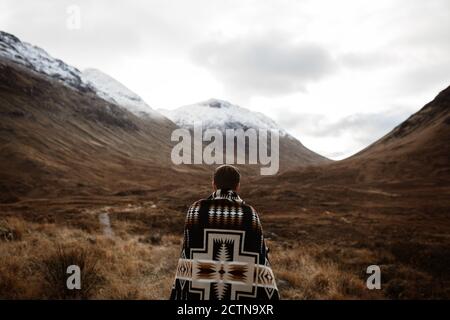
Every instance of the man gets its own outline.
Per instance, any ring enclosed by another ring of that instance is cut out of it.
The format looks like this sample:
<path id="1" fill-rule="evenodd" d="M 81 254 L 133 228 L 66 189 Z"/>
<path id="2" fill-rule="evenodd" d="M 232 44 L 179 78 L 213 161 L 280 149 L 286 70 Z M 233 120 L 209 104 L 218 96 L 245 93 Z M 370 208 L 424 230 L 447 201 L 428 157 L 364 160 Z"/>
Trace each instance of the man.
<path id="1" fill-rule="evenodd" d="M 279 299 L 279 294 L 269 262 L 261 225 L 257 212 L 240 198 L 238 194 L 240 183 L 240 174 L 237 168 L 229 165 L 222 165 L 215 170 L 213 180 L 213 194 L 208 198 L 195 202 L 188 210 L 185 225 L 183 246 L 170 298 L 176 300 L 228 300 L 251 299 Z"/>

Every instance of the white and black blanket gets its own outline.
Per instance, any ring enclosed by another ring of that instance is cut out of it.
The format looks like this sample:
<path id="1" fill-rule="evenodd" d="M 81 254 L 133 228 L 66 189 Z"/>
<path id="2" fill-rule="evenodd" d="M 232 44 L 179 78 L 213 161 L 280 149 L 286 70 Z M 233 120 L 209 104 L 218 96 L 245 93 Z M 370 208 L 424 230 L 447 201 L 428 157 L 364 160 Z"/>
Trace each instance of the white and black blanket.
<path id="1" fill-rule="evenodd" d="M 267 250 L 262 231 L 262 227 L 257 212 L 243 201 L 234 191 L 224 191 L 218 190 L 208 198 L 195 202 L 189 209 L 186 217 L 183 246 L 170 298 L 176 300 L 229 300 L 252 299 L 280 299 L 274 276 L 268 260 Z"/>

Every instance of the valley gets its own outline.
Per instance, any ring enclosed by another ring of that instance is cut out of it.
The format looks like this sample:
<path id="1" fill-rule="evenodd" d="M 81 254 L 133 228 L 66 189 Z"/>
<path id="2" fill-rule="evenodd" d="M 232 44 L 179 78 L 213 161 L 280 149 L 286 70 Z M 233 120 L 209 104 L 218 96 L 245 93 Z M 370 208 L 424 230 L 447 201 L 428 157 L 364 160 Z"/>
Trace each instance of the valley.
<path id="1" fill-rule="evenodd" d="M 208 128 L 227 129 L 267 128 L 276 125 L 268 118 L 222 100 L 214 99 L 183 107 L 172 114 L 151 108 L 141 99 L 118 82 L 95 69 L 84 73 L 2 31 L 0 40 L 0 299 L 168 299 L 180 250 L 186 211 L 191 203 L 210 194 L 211 164 L 176 165 L 171 162 L 171 153 L 175 144 L 170 135 L 177 129 L 189 129 L 195 117 L 203 117 Z M 241 196 L 259 212 L 270 251 L 269 255 L 281 294 L 283 299 L 425 299 L 450 297 L 450 215 L 450 87 L 446 87 L 419 111 L 361 152 L 341 161 L 332 161 L 304 147 L 302 143 L 288 134 L 280 135 L 280 169 L 277 175 L 262 177 L 258 165 L 238 165 L 242 174 Z M 79 292 L 68 291 L 64 286 L 64 265 L 82 263 L 87 286 Z M 369 290 L 366 286 L 366 267 L 377 264 L 381 269 L 381 290 Z"/>
<path id="2" fill-rule="evenodd" d="M 341 188 L 328 188 L 326 193 L 317 189 L 293 190 L 298 196 L 272 189 L 273 195 L 263 197 L 264 191 L 247 186 L 241 193 L 244 200 L 255 206 L 259 212 L 270 251 L 269 255 L 283 299 L 415 299 L 448 297 L 449 279 L 447 271 L 450 264 L 448 199 L 438 194 L 448 194 L 449 190 L 432 190 L 421 196 L 429 198 L 429 202 L 423 203 L 417 191 L 405 189 L 393 197 L 390 191 L 377 192 L 372 201 L 362 201 L 361 194 L 373 195 L 373 189 L 348 190 L 344 199 Z M 169 192 L 162 190 L 139 195 L 102 197 L 86 197 L 51 199 L 39 199 L 1 205 L 1 226 L 12 231 L 15 240 L 0 242 L 0 274 L 3 280 L 0 290 L 0 295 L 5 298 L 21 298 L 54 297 L 77 298 L 62 290 L 48 290 L 49 286 L 55 287 L 55 283 L 45 281 L 41 270 L 47 261 L 58 260 L 58 248 L 62 247 L 67 256 L 74 252 L 90 252 L 95 263 L 95 273 L 103 280 L 83 298 L 104 299 L 166 299 L 169 294 L 181 246 L 186 206 L 196 199 L 209 195 L 209 186 L 206 182 L 199 191 L 183 193 L 183 188 Z M 382 290 L 368 290 L 365 286 L 367 265 L 380 265 L 382 280 Z M 98 218 L 107 212 L 109 225 Z"/>

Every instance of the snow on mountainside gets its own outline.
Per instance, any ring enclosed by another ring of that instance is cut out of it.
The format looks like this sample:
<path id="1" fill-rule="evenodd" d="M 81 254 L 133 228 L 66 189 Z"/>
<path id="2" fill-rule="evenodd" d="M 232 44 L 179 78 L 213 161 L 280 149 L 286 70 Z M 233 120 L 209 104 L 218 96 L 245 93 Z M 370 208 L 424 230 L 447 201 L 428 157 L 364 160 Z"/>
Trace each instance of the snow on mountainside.
<path id="1" fill-rule="evenodd" d="M 250 128 L 259 129 L 278 129 L 283 137 L 287 133 L 281 128 L 271 119 L 259 112 L 255 112 L 230 103 L 226 101 L 217 99 L 210 99 L 206 101 L 190 105 L 183 106 L 173 110 L 157 109 L 160 112 L 181 127 L 191 128 L 195 122 L 202 122 L 203 128 L 216 128 L 222 130 L 230 128 L 241 128 L 246 129 Z"/>
<path id="2" fill-rule="evenodd" d="M 297 139 L 289 134 L 274 121 L 260 112 L 255 112 L 232 104 L 226 101 L 215 99 L 210 99 L 203 102 L 180 107 L 174 110 L 157 110 L 181 127 L 191 129 L 194 123 L 201 122 L 204 129 L 218 129 L 222 131 L 229 129 L 236 129 L 241 128 L 245 130 L 250 128 L 255 129 L 278 129 L 280 134 L 279 147 L 279 160 L 281 170 L 285 170 L 289 168 L 295 168 L 308 165 L 313 165 L 330 162 L 330 160 L 314 152 L 307 148 Z"/>
<path id="3" fill-rule="evenodd" d="M 116 80 L 96 69 L 88 69 L 83 73 L 76 68 L 67 64 L 60 60 L 52 57 L 45 51 L 38 47 L 22 41 L 13 35 L 0 30 L 0 57 L 6 58 L 22 65 L 34 71 L 48 76 L 59 81 L 68 86 L 81 91 L 93 91 L 101 98 L 118 105 L 139 116 L 149 116 L 153 118 L 162 118 L 164 117 L 150 107 L 137 95 Z"/>
<path id="4" fill-rule="evenodd" d="M 67 85 L 83 91 L 90 89 L 89 85 L 83 81 L 81 72 L 77 69 L 69 65 L 58 59 L 51 57 L 47 52 L 40 48 L 19 40 L 18 38 L 6 32 L 0 31 L 0 56 L 12 60 L 29 68 L 36 72 L 44 74 L 60 81 Z"/>
<path id="5" fill-rule="evenodd" d="M 141 116 L 162 117 L 162 115 L 154 110 L 140 97 L 118 81 L 106 74 L 96 69 L 86 69 L 83 73 L 83 77 L 89 84 L 95 88 L 98 95 L 106 100 L 124 107 L 128 110 L 136 115 Z"/>

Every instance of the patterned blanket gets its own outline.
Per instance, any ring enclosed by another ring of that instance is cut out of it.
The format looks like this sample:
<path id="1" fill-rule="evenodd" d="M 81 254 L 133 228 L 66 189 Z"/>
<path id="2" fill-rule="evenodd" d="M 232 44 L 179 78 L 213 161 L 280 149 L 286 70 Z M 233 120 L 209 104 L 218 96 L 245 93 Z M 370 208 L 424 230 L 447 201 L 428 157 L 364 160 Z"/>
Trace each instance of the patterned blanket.
<path id="1" fill-rule="evenodd" d="M 195 202 L 189 209 L 186 217 L 183 246 L 177 268 L 175 280 L 172 289 L 170 299 L 175 300 L 229 300 L 252 299 L 280 299 L 274 276 L 269 262 L 261 225 L 257 212 L 243 201 L 233 190 L 225 191 L 217 190 L 208 198 Z"/>

